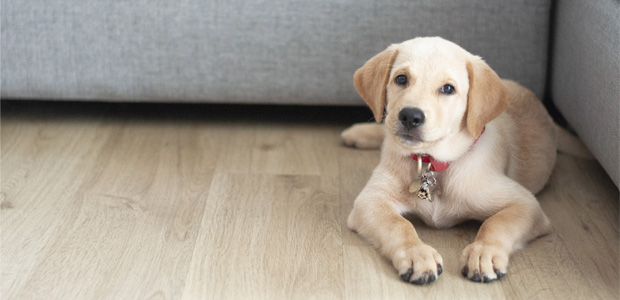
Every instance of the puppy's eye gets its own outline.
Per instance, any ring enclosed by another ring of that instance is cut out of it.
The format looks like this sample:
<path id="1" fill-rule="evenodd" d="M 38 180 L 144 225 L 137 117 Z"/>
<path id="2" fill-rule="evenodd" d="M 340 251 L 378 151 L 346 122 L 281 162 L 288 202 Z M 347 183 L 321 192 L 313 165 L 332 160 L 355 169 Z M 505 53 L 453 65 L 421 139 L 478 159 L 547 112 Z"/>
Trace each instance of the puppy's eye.
<path id="1" fill-rule="evenodd" d="M 455 93 L 455 89 L 452 85 L 448 84 L 447 84 L 443 86 L 442 86 L 439 91 L 441 94 L 450 95 Z"/>
<path id="2" fill-rule="evenodd" d="M 398 75 L 395 79 L 396 84 L 400 85 L 403 86 L 401 85 L 406 85 L 407 83 L 407 77 L 404 75 Z"/>

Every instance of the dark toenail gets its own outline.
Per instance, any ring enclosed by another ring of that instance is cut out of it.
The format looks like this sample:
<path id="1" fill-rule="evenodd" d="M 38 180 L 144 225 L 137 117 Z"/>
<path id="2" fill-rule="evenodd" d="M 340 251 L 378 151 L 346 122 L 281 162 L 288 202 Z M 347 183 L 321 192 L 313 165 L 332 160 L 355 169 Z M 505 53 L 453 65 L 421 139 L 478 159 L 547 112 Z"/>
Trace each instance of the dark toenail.
<path id="1" fill-rule="evenodd" d="M 440 275 L 443 273 L 443 268 L 441 264 L 438 264 L 437 267 L 437 274 Z"/>
<path id="2" fill-rule="evenodd" d="M 463 276 L 467 277 L 468 275 L 468 266 L 465 266 L 463 267 L 461 273 L 462 271 Z"/>
<path id="3" fill-rule="evenodd" d="M 474 272 L 473 276 L 469 279 L 472 281 L 479 282 L 481 282 L 481 278 L 479 273 L 478 272 Z"/>
<path id="4" fill-rule="evenodd" d="M 428 277 L 428 281 L 426 282 L 430 283 L 434 282 L 436 280 L 436 276 L 433 274 L 432 274 Z"/>
<path id="5" fill-rule="evenodd" d="M 412 283 L 418 285 L 422 285 L 426 283 L 425 276 L 423 276 L 411 282 Z"/>
<path id="6" fill-rule="evenodd" d="M 413 273 L 413 269 L 411 268 L 409 268 L 406 273 L 404 273 L 400 275 L 401 279 L 402 279 L 407 282 L 409 282 L 410 278 Z"/>
<path id="7" fill-rule="evenodd" d="M 494 279 L 489 278 L 487 275 L 483 275 L 482 277 L 483 279 L 483 283 L 488 283 L 494 280 Z"/>

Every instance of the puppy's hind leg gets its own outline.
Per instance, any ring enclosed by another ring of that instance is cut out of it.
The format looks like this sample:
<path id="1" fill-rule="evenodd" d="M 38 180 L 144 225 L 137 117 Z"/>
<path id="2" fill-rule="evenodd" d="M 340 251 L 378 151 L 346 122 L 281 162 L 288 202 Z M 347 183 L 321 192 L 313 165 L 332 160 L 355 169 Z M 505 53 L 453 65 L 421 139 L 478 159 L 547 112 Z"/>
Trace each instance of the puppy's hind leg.
<path id="1" fill-rule="evenodd" d="M 555 125 L 555 128 L 557 136 L 557 147 L 559 151 L 581 158 L 590 160 L 594 159 L 593 155 L 588 149 L 586 145 L 577 137 L 573 135 L 563 128 L 558 125 Z"/>
<path id="2" fill-rule="evenodd" d="M 346 146 L 363 149 L 379 149 L 385 136 L 384 125 L 377 123 L 358 123 L 344 130 L 341 134 L 341 139 Z"/>

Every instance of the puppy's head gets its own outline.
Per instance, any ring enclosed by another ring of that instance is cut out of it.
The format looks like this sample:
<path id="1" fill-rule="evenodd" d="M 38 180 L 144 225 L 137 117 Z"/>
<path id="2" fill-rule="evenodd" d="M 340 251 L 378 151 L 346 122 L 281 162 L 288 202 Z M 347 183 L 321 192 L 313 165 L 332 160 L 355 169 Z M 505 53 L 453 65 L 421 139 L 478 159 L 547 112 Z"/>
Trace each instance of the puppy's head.
<path id="1" fill-rule="evenodd" d="M 397 144 L 412 153 L 426 153 L 431 148 L 441 142 L 448 142 L 457 135 L 467 135 L 472 138 L 477 138 L 486 124 L 498 116 L 508 105 L 509 95 L 496 73 L 479 57 L 471 54 L 455 44 L 440 38 L 418 38 L 401 43 L 392 45 L 371 59 L 355 72 L 354 83 L 358 92 L 371 109 L 377 122 L 382 122 L 384 109 L 388 112 L 384 122 Z"/>

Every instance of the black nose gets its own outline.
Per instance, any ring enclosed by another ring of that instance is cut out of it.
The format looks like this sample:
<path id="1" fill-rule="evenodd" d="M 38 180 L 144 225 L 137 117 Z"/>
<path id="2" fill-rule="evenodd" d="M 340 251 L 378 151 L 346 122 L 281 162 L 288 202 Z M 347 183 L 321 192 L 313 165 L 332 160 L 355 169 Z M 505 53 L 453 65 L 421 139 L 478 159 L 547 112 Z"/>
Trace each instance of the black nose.
<path id="1" fill-rule="evenodd" d="M 399 120 L 407 129 L 411 129 L 416 128 L 420 126 L 424 123 L 425 119 L 425 115 L 423 111 L 417 108 L 407 107 L 402 109 L 399 113 Z"/>

